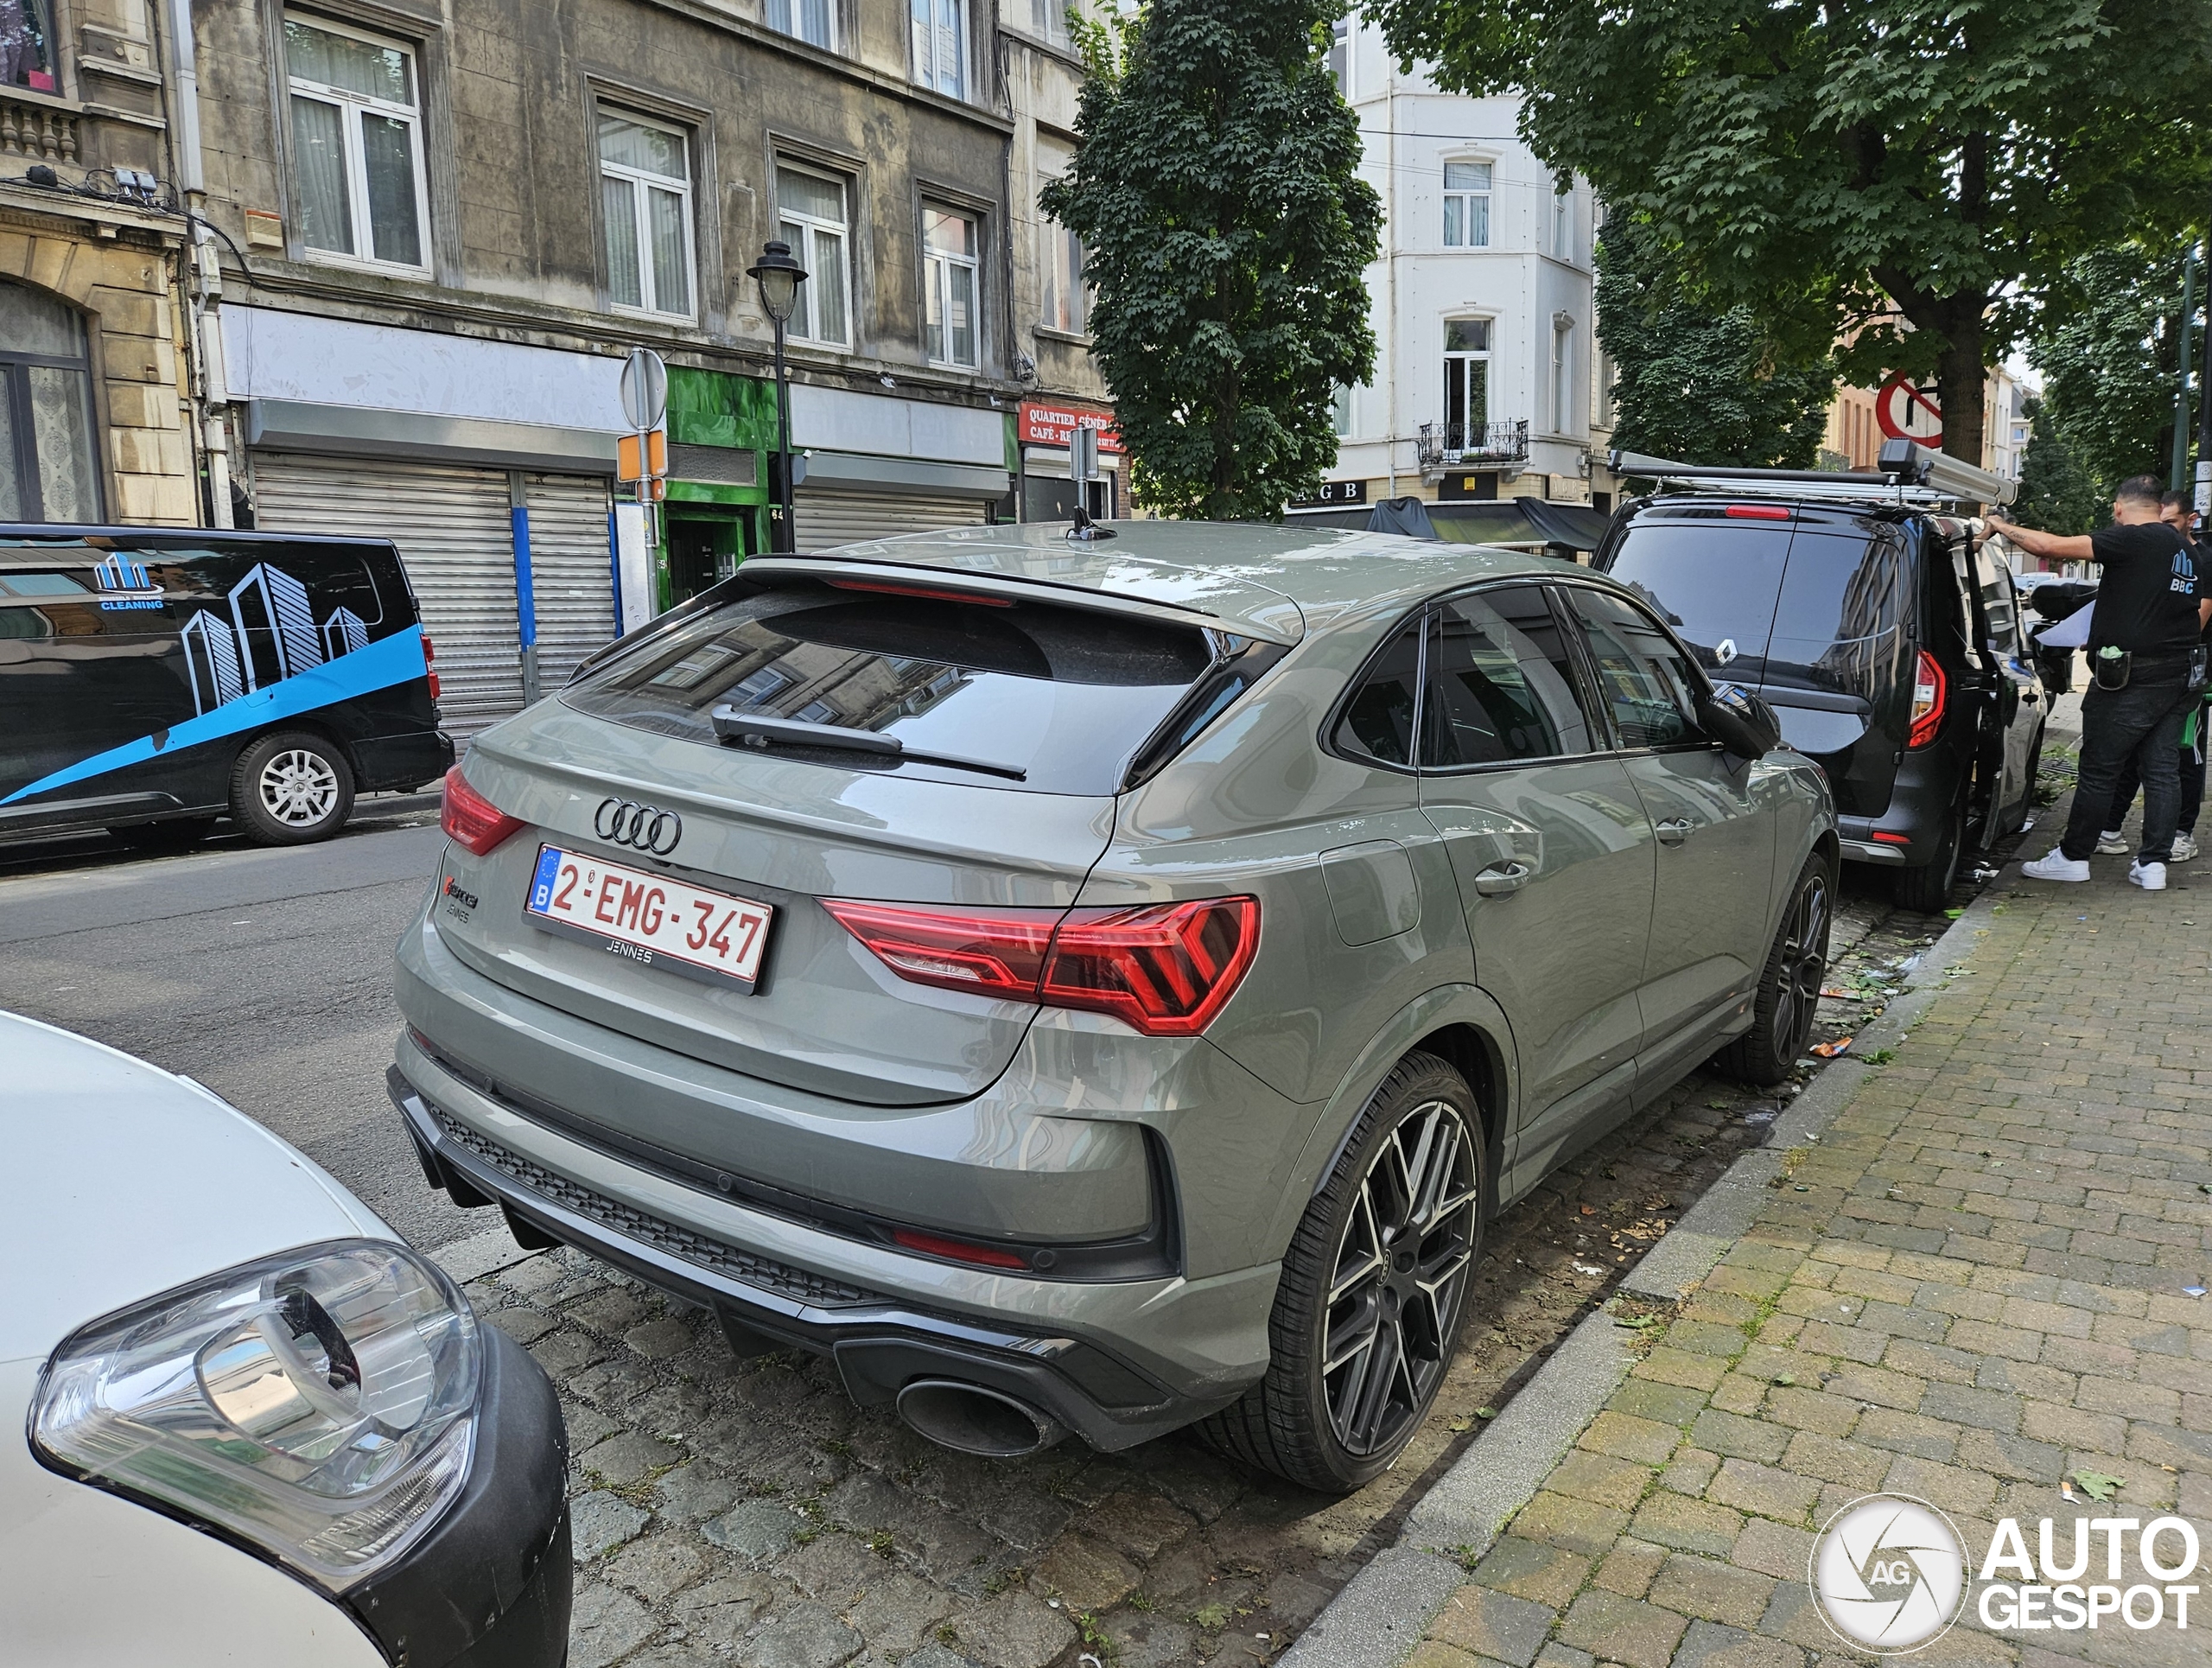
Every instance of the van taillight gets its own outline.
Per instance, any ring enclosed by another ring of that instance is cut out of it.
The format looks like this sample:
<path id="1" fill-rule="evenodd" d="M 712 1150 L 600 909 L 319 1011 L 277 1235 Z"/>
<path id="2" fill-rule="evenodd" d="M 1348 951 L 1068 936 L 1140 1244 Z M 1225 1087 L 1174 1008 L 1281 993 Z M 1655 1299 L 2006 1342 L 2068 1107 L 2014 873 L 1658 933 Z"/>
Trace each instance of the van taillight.
<path id="1" fill-rule="evenodd" d="M 1193 1035 L 1204 1030 L 1233 993 L 1254 958 L 1259 933 L 1259 902 L 1242 896 L 1113 908 L 980 910 L 825 899 L 823 906 L 893 972 L 912 982 L 1037 1004 L 1111 1014 L 1147 1035 Z"/>
<path id="2" fill-rule="evenodd" d="M 1923 748 L 1934 741 L 1945 714 L 1948 688 L 1946 675 L 1932 654 L 1923 650 L 1918 653 L 1908 748 Z"/>
<path id="3" fill-rule="evenodd" d="M 426 667 L 429 691 L 434 701 L 441 695 L 441 684 L 439 676 L 434 668 L 434 646 L 427 633 L 423 633 L 421 638 Z"/>
<path id="4" fill-rule="evenodd" d="M 472 787 L 457 765 L 449 769 L 443 780 L 441 821 L 445 834 L 475 855 L 484 856 L 524 825 L 521 819 L 505 814 Z"/>

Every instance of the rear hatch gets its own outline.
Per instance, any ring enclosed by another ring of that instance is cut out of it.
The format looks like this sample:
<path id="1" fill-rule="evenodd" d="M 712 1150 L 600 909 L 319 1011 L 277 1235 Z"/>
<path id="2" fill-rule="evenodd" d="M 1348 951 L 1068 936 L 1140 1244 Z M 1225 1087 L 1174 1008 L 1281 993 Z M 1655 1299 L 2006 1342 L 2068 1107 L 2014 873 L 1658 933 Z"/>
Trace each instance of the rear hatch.
<path id="1" fill-rule="evenodd" d="M 1907 563 L 1896 526 L 1844 511 L 1774 505 L 1704 502 L 1656 505 L 1632 522 L 1598 564 L 1657 607 L 1715 678 L 1757 690 L 1774 708 L 1789 743 L 1822 763 L 1843 814 L 1875 817 L 1887 808 L 1910 719 L 1913 614 Z"/>
<path id="2" fill-rule="evenodd" d="M 582 1018 L 762 1079 L 862 1104 L 906 1107 L 964 1098 L 985 1089 L 1009 1064 L 1035 1007 L 899 978 L 822 906 L 825 897 L 989 909 L 1071 905 L 1105 845 L 1128 762 L 1218 659 L 1218 635 L 1198 627 L 945 589 L 791 577 L 732 587 L 730 599 L 659 629 L 530 712 L 477 738 L 465 766 L 470 785 L 524 827 L 480 858 L 451 846 L 448 866 L 479 901 L 462 920 L 442 910 L 437 930 L 459 958 L 511 988 Z M 774 912 L 754 990 L 699 982 L 545 930 L 522 907 L 544 844 L 771 906 Z M 657 856 L 607 839 L 610 801 L 664 810 Z M 777 725 L 820 726 L 818 745 L 718 735 L 717 708 Z M 904 748 L 897 755 L 850 750 L 884 736 Z"/>

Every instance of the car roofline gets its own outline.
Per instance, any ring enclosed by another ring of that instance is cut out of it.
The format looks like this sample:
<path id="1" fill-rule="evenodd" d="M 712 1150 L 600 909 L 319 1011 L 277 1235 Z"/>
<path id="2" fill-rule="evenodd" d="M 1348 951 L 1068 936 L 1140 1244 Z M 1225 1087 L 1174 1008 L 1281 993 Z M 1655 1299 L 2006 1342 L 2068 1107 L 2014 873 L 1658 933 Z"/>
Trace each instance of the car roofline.
<path id="1" fill-rule="evenodd" d="M 818 578 L 863 579 L 938 591 L 960 591 L 993 597 L 1052 602 L 1198 628 L 1294 647 L 1304 638 L 1303 610 L 1287 595 L 1283 602 L 1297 611 L 1301 624 L 1294 633 L 1241 618 L 1230 619 L 1200 608 L 1126 595 L 1034 576 L 977 573 L 925 563 L 902 563 L 877 558 L 861 561 L 824 556 L 758 556 L 744 561 L 739 572 L 745 577 L 763 578 L 783 575 Z"/>

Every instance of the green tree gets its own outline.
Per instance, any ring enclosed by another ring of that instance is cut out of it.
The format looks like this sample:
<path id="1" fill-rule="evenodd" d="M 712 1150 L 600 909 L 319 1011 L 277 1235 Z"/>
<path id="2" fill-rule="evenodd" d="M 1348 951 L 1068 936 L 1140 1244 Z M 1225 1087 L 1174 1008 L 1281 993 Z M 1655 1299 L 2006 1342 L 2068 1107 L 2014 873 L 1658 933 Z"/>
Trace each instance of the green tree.
<path id="1" fill-rule="evenodd" d="M 1826 341 L 1862 325 L 1842 363 L 1854 381 L 1885 368 L 1936 373 L 1948 453 L 1978 462 L 1983 439 L 1983 372 L 2022 339 L 2037 304 L 2079 254 L 2130 235 L 2164 236 L 2196 224 L 2212 190 L 2212 124 L 2202 120 L 2202 90 L 2212 78 L 2212 6 L 2201 0 L 1651 0 L 1617 6 L 1590 0 L 1362 0 L 1402 58 L 1433 60 L 1445 83 L 1474 93 L 1522 92 L 1521 131 L 1546 163 L 1587 175 L 1614 210 L 1647 218 L 1684 251 L 1695 277 L 1721 297 L 1768 310 L 1777 297 L 1826 296 Z M 1910 329 L 1880 322 L 1893 309 Z"/>
<path id="2" fill-rule="evenodd" d="M 1380 200 L 1357 173 L 1362 150 L 1357 123 L 1325 67 L 1326 25 L 1343 10 L 1340 0 L 1293 0 L 1258 6 L 1236 0 L 1151 0 L 1131 25 L 1084 35 L 1093 72 L 1080 98 L 1076 156 L 1067 175 L 1044 193 L 1045 210 L 1084 240 L 1093 350 L 1112 392 L 1138 503 L 1170 514 L 1211 519 L 1274 518 L 1289 498 L 1311 493 L 1334 459 L 1333 391 L 1370 378 L 1375 347 L 1362 273 L 1376 251 Z"/>
<path id="3" fill-rule="evenodd" d="M 2087 253 L 2068 267 L 2060 303 L 2031 343 L 2030 355 L 2044 374 L 2046 416 L 2063 434 L 2089 475 L 2104 492 L 2127 475 L 2148 473 L 2164 480 L 2169 469 L 2178 357 L 2179 308 L 2186 250 L 2177 243 L 2155 247 L 2132 243 Z"/>
<path id="4" fill-rule="evenodd" d="M 1683 283 L 1672 250 L 1649 224 L 1617 215 L 1607 224 L 1598 253 L 1595 295 L 1599 335 L 1616 365 L 1614 444 L 1625 450 L 1704 463 L 1744 467 L 1808 468 L 1815 460 L 1837 378 L 1833 356 L 1824 350 L 1808 358 L 1765 326 L 1754 309 L 1741 303 L 1718 309 L 1696 298 Z"/>
<path id="5" fill-rule="evenodd" d="M 2068 536 L 2085 534 L 2108 520 L 2110 488 L 2096 478 L 2082 459 L 2078 449 L 2048 408 L 2031 400 L 2024 411 L 2036 423 L 2022 462 L 2018 494 L 2008 514 L 2020 525 Z"/>

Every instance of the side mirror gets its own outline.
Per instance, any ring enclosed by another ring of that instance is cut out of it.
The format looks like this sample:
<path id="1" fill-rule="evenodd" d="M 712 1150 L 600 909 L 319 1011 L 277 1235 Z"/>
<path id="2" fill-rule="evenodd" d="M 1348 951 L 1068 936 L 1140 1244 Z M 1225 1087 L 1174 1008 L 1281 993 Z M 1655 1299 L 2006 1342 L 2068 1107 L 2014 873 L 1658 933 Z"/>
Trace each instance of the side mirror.
<path id="1" fill-rule="evenodd" d="M 1783 737 L 1779 722 L 1770 707 L 1760 697 L 1733 684 L 1719 683 L 1700 705 L 1699 716 L 1701 726 L 1731 754 L 1752 761 L 1762 757 L 1777 745 Z"/>

